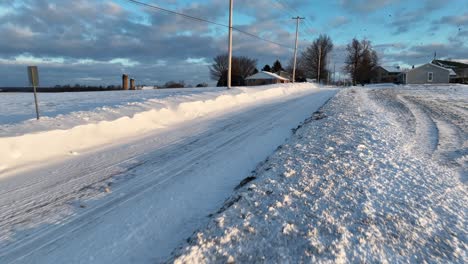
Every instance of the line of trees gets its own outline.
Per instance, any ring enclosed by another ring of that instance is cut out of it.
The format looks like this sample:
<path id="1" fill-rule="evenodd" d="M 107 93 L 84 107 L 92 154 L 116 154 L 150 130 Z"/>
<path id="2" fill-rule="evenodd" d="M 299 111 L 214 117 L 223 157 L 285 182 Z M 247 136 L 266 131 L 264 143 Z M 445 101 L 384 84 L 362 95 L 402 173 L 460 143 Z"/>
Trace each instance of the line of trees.
<path id="1" fill-rule="evenodd" d="M 322 34 L 298 56 L 296 72 L 296 81 L 300 81 L 306 78 L 314 79 L 318 81 L 327 79 L 330 75 L 329 58 L 333 50 L 334 45 L 330 37 Z M 377 52 L 373 49 L 371 41 L 364 39 L 359 41 L 355 37 L 346 47 L 345 65 L 342 70 L 349 75 L 352 81 L 353 85 L 370 83 L 376 69 L 379 64 L 379 60 Z M 291 59 L 290 64 L 287 68 L 287 72 L 292 72 L 292 68 L 293 60 Z"/>
<path id="2" fill-rule="evenodd" d="M 329 65 L 330 57 L 334 48 L 334 44 L 329 36 L 325 34 L 321 34 L 318 38 L 313 41 L 297 58 L 296 77 L 296 82 L 302 82 L 308 79 L 314 79 L 319 82 L 330 78 L 331 74 Z M 364 39 L 360 41 L 354 38 L 346 47 L 345 65 L 342 70 L 350 75 L 353 85 L 360 84 L 370 83 L 372 77 L 375 73 L 379 61 L 377 53 L 372 46 L 371 41 Z M 245 78 L 258 72 L 256 65 L 258 60 L 243 56 L 233 56 L 232 61 L 232 86 L 239 86 L 245 85 Z M 212 79 L 217 81 L 217 86 L 227 86 L 228 58 L 228 54 L 215 56 L 213 63 L 210 67 L 210 74 Z M 266 64 L 261 70 L 276 73 L 283 71 L 292 74 L 293 68 L 293 59 L 291 59 L 288 66 L 284 69 L 280 61 L 276 60 L 272 66 Z"/>

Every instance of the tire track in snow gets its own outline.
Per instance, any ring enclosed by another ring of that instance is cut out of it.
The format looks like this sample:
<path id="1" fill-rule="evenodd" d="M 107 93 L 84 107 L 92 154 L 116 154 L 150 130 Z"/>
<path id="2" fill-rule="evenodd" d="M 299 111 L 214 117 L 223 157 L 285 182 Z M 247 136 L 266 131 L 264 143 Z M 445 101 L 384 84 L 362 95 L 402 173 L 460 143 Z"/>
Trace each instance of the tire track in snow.
<path id="1" fill-rule="evenodd" d="M 437 149 L 439 142 L 438 133 L 439 135 L 438 129 L 436 124 L 432 118 L 422 106 L 407 97 L 401 96 L 401 101 L 409 108 L 416 120 L 416 131 L 415 135 L 413 139 L 411 148 L 417 153 L 422 154 L 428 157 L 432 157 L 432 156 Z"/>

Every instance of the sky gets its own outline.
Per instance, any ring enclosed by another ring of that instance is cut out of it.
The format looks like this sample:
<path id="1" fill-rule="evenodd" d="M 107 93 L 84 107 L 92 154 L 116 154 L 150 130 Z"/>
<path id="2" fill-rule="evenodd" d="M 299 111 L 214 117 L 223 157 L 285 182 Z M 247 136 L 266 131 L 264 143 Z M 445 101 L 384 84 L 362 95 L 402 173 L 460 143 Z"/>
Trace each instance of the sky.
<path id="1" fill-rule="evenodd" d="M 215 84 L 209 75 L 209 66 L 215 56 L 227 52 L 227 28 L 192 20 L 132 3 L 127 0 L 1 0 L 0 8 L 0 86 L 27 86 L 26 65 L 39 65 L 41 87 L 70 84 L 95 85 L 118 85 L 121 81 L 121 74 L 125 73 L 136 79 L 137 84 L 154 85 L 183 80 L 188 86 L 203 83 Z M 334 51 L 328 64 L 339 72 L 343 65 L 346 45 L 354 38 L 370 40 L 379 55 L 381 65 L 409 67 L 430 62 L 436 53 L 438 59 L 468 59 L 468 1 L 464 0 L 338 0 L 334 1 L 298 0 L 234 0 L 233 26 L 242 30 L 283 45 L 278 45 L 235 32 L 233 38 L 233 54 L 257 59 L 259 69 L 279 59 L 285 67 L 292 57 L 295 37 L 295 16 L 306 17 L 299 25 L 299 53 L 321 34 L 329 34 L 334 44 Z M 228 25 L 229 0 L 139 0 L 143 2 L 222 24 Z"/>

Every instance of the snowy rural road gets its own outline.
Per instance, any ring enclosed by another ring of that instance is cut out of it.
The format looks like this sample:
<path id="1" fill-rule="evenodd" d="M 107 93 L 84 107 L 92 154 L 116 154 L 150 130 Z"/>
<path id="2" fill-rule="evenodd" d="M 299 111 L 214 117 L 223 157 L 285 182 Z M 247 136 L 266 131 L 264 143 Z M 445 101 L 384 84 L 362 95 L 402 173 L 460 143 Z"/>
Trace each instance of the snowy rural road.
<path id="1" fill-rule="evenodd" d="M 153 263 L 166 259 L 173 249 L 209 220 L 207 215 L 217 210 L 239 182 L 291 135 L 291 130 L 308 117 L 337 92 L 333 89 L 322 89 L 254 107 L 215 117 L 200 118 L 154 135 L 149 135 L 141 139 L 98 151 L 83 153 L 58 163 L 0 179 L 0 263 Z"/>

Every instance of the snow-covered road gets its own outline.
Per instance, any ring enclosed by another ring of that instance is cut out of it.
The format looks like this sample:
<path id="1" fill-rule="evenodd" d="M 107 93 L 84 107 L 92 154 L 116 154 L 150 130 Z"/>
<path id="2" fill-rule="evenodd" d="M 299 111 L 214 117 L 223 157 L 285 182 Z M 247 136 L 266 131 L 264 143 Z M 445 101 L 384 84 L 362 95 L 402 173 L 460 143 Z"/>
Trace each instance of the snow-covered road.
<path id="1" fill-rule="evenodd" d="M 0 179 L 0 263 L 152 263 L 166 258 L 170 252 L 194 231 L 208 222 L 207 215 L 219 208 L 235 186 L 291 134 L 291 130 L 315 111 L 337 92 L 332 89 L 315 90 L 286 96 L 282 99 L 246 108 L 240 108 L 227 114 L 212 116 L 208 115 L 189 122 L 175 124 L 169 129 L 105 149 L 89 151 L 43 166 Z"/>

